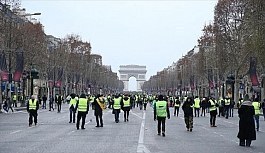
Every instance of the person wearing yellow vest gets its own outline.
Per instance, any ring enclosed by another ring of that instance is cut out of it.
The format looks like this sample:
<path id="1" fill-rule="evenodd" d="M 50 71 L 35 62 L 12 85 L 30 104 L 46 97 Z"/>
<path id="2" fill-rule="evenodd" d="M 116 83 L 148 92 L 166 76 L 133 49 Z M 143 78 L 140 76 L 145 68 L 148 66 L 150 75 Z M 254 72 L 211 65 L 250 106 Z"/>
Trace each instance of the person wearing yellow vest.
<path id="1" fill-rule="evenodd" d="M 214 97 L 211 97 L 209 101 L 209 105 L 210 117 L 210 126 L 213 127 L 218 127 L 215 125 L 216 121 L 217 109 L 218 105 Z"/>
<path id="2" fill-rule="evenodd" d="M 94 115 L 96 118 L 96 124 L 98 124 L 94 127 L 103 127 L 103 120 L 102 115 L 103 117 L 103 110 L 106 109 L 106 103 L 103 95 L 101 93 L 100 95 L 98 94 L 95 98 L 93 104 L 92 102 L 92 106 L 94 109 Z"/>
<path id="3" fill-rule="evenodd" d="M 145 111 L 147 106 L 148 100 L 148 98 L 145 94 L 143 97 L 143 103 L 144 109 Z"/>
<path id="4" fill-rule="evenodd" d="M 224 111 L 224 101 L 223 97 L 219 97 L 218 104 L 218 108 L 219 110 L 218 117 L 224 116 L 223 117 L 225 116 Z"/>
<path id="5" fill-rule="evenodd" d="M 124 122 L 125 122 L 128 121 L 126 122 L 130 121 L 128 120 L 130 108 L 131 108 L 131 98 L 127 93 L 124 98 L 123 96 L 123 105 L 121 106 L 123 111 L 124 111 Z"/>
<path id="6" fill-rule="evenodd" d="M 116 94 L 118 95 L 115 95 L 114 99 L 113 108 L 113 112 L 112 112 L 115 116 L 115 122 L 118 123 L 119 121 L 119 115 L 122 103 L 122 97 L 119 96 L 121 95 Z"/>
<path id="7" fill-rule="evenodd" d="M 181 104 L 179 98 L 180 97 L 176 97 L 174 100 L 174 116 L 177 116 L 178 118 L 180 105 Z"/>
<path id="8" fill-rule="evenodd" d="M 12 98 L 13 102 L 13 107 L 17 107 L 17 97 L 15 93 L 13 96 L 13 100 Z"/>
<path id="9" fill-rule="evenodd" d="M 225 114 L 227 120 L 228 118 L 230 109 L 231 101 L 229 97 L 227 95 L 224 101 L 225 102 L 224 104 Z"/>
<path id="10" fill-rule="evenodd" d="M 195 118 L 196 116 L 199 117 L 200 111 L 200 102 L 201 102 L 199 97 L 197 95 L 194 100 L 194 104 Z"/>
<path id="11" fill-rule="evenodd" d="M 162 136 L 165 137 L 165 126 L 166 116 L 169 120 L 170 119 L 170 115 L 169 108 L 167 101 L 164 99 L 163 95 L 159 95 L 158 97 L 158 101 L 155 103 L 154 104 L 154 121 L 158 121 L 157 129 L 158 135 L 161 135 L 161 123 L 162 125 Z"/>
<path id="12" fill-rule="evenodd" d="M 35 96 L 33 95 L 32 95 L 27 104 L 27 110 L 29 114 L 29 126 L 32 126 L 33 120 L 32 118 L 34 117 L 34 124 L 37 125 L 37 110 L 39 109 L 39 105 L 37 100 Z"/>
<path id="13" fill-rule="evenodd" d="M 252 104 L 254 107 L 255 113 L 254 117 L 256 122 L 256 130 L 259 131 L 259 119 L 260 113 L 261 105 L 258 98 L 255 98 L 255 101 L 252 102 Z"/>
<path id="14" fill-rule="evenodd" d="M 75 118 L 76 114 L 75 116 L 76 112 L 75 109 L 77 101 L 75 98 L 75 94 L 71 94 L 70 97 L 69 107 L 70 115 L 70 119 L 69 123 L 72 123 L 72 120 L 74 124 L 75 122 Z"/>
<path id="15" fill-rule="evenodd" d="M 86 116 L 89 110 L 89 103 L 87 99 L 86 100 L 86 96 L 85 94 L 81 94 L 79 99 L 78 100 L 76 104 L 76 106 L 75 110 L 78 110 L 77 117 L 77 121 L 76 126 L 77 130 L 79 130 L 79 126 L 81 118 L 82 118 L 82 120 L 81 129 L 85 129 L 85 122 Z"/>

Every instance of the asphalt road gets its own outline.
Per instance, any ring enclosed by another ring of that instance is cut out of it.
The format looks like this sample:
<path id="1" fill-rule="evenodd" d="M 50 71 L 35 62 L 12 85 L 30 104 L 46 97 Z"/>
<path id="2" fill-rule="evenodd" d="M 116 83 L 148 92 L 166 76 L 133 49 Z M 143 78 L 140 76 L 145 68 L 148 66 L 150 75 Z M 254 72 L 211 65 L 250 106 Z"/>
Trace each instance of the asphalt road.
<path id="1" fill-rule="evenodd" d="M 40 109 L 39 113 L 37 126 L 28 127 L 28 113 L 24 110 L 13 113 L 0 113 L 0 153 L 71 153 L 75 152 L 94 153 L 137 153 L 141 152 L 150 153 L 239 153 L 244 152 L 265 153 L 265 122 L 262 116 L 260 119 L 260 130 L 257 134 L 257 140 L 252 142 L 252 147 L 238 147 L 237 131 L 238 133 L 238 119 L 237 115 L 228 119 L 222 118 L 217 118 L 217 128 L 209 127 L 209 114 L 205 117 L 194 118 L 194 127 L 193 132 L 186 131 L 182 110 L 179 117 L 170 116 L 172 118 L 166 121 L 166 137 L 158 136 L 156 129 L 157 124 L 153 119 L 153 112 L 151 107 L 148 107 L 146 111 L 140 110 L 137 107 L 130 112 L 129 122 L 123 122 L 123 111 L 120 115 L 120 123 L 114 123 L 114 116 L 109 109 L 104 111 L 104 128 L 95 128 L 95 118 L 93 115 L 93 111 L 89 111 L 86 120 L 85 130 L 76 130 L 75 124 L 69 122 L 68 104 L 64 104 L 61 113 Z M 171 109 L 171 115 L 174 109 Z"/>

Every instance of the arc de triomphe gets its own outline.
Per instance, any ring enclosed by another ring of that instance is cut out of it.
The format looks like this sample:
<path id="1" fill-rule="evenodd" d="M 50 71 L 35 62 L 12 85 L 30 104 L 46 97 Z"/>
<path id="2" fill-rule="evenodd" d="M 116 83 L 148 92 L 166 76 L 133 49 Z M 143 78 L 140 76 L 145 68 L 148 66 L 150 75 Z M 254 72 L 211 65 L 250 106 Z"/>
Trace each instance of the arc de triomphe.
<path id="1" fill-rule="evenodd" d="M 141 87 L 142 87 L 143 84 L 146 80 L 146 75 L 147 69 L 146 71 L 146 66 L 132 65 L 121 65 L 119 70 L 120 76 L 120 80 L 123 81 L 124 85 L 124 91 L 128 91 L 128 85 L 130 76 L 131 77 L 135 77 L 137 82 L 137 91 L 142 91 Z"/>

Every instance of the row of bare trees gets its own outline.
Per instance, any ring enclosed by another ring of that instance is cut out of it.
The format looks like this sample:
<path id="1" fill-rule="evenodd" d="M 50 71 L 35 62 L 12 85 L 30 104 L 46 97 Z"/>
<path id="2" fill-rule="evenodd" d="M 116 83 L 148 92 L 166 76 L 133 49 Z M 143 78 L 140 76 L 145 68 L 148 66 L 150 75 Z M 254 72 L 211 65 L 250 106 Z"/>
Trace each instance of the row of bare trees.
<path id="1" fill-rule="evenodd" d="M 254 59 L 258 76 L 260 83 L 259 87 L 264 87 L 265 61 L 265 0 L 219 0 L 215 8 L 213 23 L 210 23 L 203 28 L 203 34 L 199 39 L 197 45 L 183 57 L 177 61 L 177 62 L 153 76 L 144 84 L 144 90 L 148 92 L 167 92 L 171 91 L 174 94 L 180 94 L 188 90 L 196 95 L 205 96 L 211 96 L 213 91 L 216 97 L 229 95 L 230 93 L 236 101 L 239 95 L 239 85 L 250 86 L 246 92 L 249 92 L 252 87 L 249 81 L 250 59 Z M 228 88 L 229 83 L 228 79 L 232 79 L 233 91 Z M 259 94 L 264 97 L 264 93 L 262 90 Z"/>
<path id="2" fill-rule="evenodd" d="M 84 92 L 91 88 L 91 92 L 98 93 L 99 89 L 106 93 L 124 89 L 123 88 L 122 84 L 118 79 L 117 74 L 113 72 L 108 68 L 102 65 L 95 63 L 92 59 L 91 48 L 92 50 L 91 43 L 83 41 L 79 35 L 68 35 L 64 38 L 60 39 L 56 39 L 55 37 L 49 36 L 44 33 L 43 25 L 39 22 L 33 23 L 29 21 L 12 11 L 10 10 L 14 8 L 18 9 L 19 0 L 5 1 L 1 0 L 0 4 L 2 9 L 0 13 L 0 43 L 1 55 L 4 54 L 6 59 L 1 59 L 1 72 L 6 71 L 13 74 L 17 66 L 17 62 L 19 62 L 16 58 L 16 53 L 20 51 L 23 55 L 23 65 L 22 67 L 25 74 L 26 71 L 31 71 L 34 67 L 39 73 L 39 80 L 44 81 L 45 87 L 49 86 L 67 90 L 67 92 Z M 55 38 L 52 40 L 48 38 Z"/>

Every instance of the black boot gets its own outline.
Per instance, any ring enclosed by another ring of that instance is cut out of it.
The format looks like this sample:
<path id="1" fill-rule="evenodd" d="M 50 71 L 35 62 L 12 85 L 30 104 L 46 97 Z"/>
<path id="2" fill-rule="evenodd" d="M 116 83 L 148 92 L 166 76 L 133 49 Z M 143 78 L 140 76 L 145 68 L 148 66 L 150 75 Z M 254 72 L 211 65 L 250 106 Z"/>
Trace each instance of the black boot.
<path id="1" fill-rule="evenodd" d="M 245 140 L 244 139 L 240 139 L 239 146 L 245 146 Z"/>
<path id="2" fill-rule="evenodd" d="M 246 140 L 246 146 L 249 147 L 250 147 L 251 143 L 251 140 Z"/>

